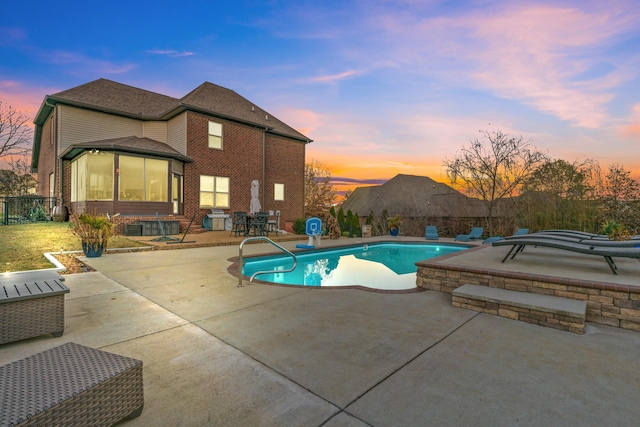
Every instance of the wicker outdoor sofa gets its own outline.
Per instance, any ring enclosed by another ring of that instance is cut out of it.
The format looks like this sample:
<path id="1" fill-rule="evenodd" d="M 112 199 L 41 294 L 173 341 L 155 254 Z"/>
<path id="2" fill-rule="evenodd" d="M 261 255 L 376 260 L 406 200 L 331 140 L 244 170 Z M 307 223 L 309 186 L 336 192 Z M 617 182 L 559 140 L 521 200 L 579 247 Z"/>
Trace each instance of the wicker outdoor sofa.
<path id="1" fill-rule="evenodd" d="M 0 426 L 76 426 L 80 427 L 101 426 L 110 426 L 126 418 L 132 418 L 140 415 L 144 407 L 142 361 L 72 343 L 67 343 L 54 348 L 0 367 Z"/>
<path id="2" fill-rule="evenodd" d="M 44 271 L 38 272 L 0 274 L 0 344 L 11 342 L 48 334 L 52 334 L 56 337 L 62 336 L 65 324 L 64 319 L 64 310 L 65 294 L 70 291 L 63 283 L 64 279 L 57 272 Z"/>

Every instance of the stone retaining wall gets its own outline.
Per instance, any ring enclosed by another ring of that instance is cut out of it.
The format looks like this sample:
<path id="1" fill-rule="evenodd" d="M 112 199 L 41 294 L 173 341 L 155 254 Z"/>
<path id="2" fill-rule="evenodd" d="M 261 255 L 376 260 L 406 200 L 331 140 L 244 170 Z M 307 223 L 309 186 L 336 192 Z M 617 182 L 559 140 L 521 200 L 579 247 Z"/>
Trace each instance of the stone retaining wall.
<path id="1" fill-rule="evenodd" d="M 587 305 L 586 321 L 632 330 L 640 332 L 640 287 L 607 283 L 493 270 L 478 269 L 426 261 L 418 263 L 417 280 L 417 286 L 422 288 L 450 293 L 456 288 L 465 284 L 471 284 L 488 286 L 516 291 L 545 294 L 586 301 Z"/>

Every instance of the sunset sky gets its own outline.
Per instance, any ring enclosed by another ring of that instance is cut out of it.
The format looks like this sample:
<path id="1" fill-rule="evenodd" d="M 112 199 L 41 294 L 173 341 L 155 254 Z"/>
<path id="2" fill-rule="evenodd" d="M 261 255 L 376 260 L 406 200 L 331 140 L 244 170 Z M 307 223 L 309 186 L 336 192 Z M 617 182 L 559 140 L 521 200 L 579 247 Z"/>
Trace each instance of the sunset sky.
<path id="1" fill-rule="evenodd" d="M 230 88 L 314 140 L 307 148 L 307 161 L 318 160 L 331 170 L 336 182 L 351 186 L 379 184 L 399 173 L 427 176 L 446 183 L 444 158 L 452 158 L 482 130 L 498 130 L 527 139 L 551 157 L 572 161 L 595 159 L 604 167 L 617 162 L 640 178 L 640 8 L 637 0 L 467 1 L 409 0 L 365 1 L 270 1 L 266 0 L 202 1 L 66 1 L 56 2 L 4 0 L 0 17 L 0 100 L 34 118 L 45 95 L 56 93 L 101 77 L 179 98 L 205 81 Z"/>

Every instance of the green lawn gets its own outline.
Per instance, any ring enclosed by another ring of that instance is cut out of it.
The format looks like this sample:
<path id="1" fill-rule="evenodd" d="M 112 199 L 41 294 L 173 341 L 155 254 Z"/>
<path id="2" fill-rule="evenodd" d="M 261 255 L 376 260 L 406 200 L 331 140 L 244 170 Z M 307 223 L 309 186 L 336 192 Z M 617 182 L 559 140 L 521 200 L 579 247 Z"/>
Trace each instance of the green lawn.
<path id="1" fill-rule="evenodd" d="M 82 250 L 80 240 L 69 229 L 71 223 L 51 222 L 40 223 L 0 226 L 0 272 L 9 271 L 17 271 L 49 268 L 53 267 L 43 255 L 47 252 L 53 252 Z M 143 244 L 129 239 L 123 236 L 115 236 L 109 240 L 109 248 L 120 248 L 144 246 Z"/>

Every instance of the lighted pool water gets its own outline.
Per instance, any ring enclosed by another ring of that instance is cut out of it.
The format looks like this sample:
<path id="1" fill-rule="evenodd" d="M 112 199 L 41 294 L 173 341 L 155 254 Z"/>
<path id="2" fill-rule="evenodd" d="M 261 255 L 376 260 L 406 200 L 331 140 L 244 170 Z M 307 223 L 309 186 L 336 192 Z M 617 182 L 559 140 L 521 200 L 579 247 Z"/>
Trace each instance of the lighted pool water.
<path id="1" fill-rule="evenodd" d="M 401 243 L 375 243 L 373 244 L 326 250 L 317 250 L 296 253 L 298 265 L 294 271 L 286 273 L 269 273 L 257 275 L 256 279 L 275 283 L 306 286 L 342 286 L 359 285 L 371 288 L 390 290 L 402 290 L 416 288 L 416 262 L 466 249 L 466 246 L 454 245 Z M 242 272 L 248 277 L 258 271 L 279 270 L 290 269 L 293 265 L 293 260 L 289 255 L 247 258 Z"/>

